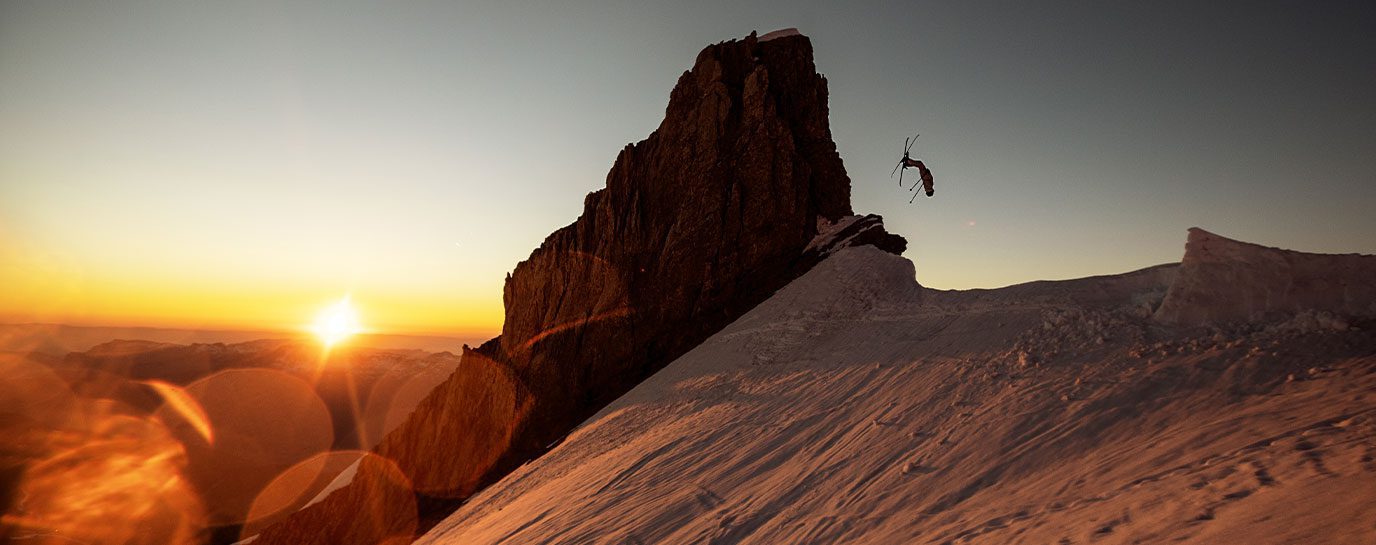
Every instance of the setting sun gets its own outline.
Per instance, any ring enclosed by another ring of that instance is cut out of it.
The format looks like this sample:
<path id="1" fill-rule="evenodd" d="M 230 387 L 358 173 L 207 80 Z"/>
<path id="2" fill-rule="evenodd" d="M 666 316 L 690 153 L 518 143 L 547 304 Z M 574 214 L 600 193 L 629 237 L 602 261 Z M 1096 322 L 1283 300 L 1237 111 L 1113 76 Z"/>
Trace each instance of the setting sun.
<path id="1" fill-rule="evenodd" d="M 326 347 L 330 347 L 347 338 L 361 331 L 357 314 L 350 302 L 350 298 L 346 295 L 343 299 L 321 311 L 311 329 Z"/>

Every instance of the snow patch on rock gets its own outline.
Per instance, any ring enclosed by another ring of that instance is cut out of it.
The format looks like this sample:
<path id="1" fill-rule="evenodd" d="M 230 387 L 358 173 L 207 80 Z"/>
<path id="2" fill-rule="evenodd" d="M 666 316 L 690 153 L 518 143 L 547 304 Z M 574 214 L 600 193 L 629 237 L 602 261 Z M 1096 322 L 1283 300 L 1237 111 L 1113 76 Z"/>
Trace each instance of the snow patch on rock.
<path id="1" fill-rule="evenodd" d="M 780 38 L 792 36 L 801 36 L 802 34 L 795 28 L 790 27 L 769 32 L 757 38 L 759 42 L 764 42 Z"/>

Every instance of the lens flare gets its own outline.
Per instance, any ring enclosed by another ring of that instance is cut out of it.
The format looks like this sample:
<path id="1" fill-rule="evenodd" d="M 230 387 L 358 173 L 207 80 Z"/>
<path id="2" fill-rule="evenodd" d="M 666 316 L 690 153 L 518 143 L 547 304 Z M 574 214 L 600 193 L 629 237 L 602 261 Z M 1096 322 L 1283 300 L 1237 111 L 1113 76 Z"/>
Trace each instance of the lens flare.
<path id="1" fill-rule="evenodd" d="M 214 444 L 214 434 L 208 417 L 198 402 L 181 387 L 161 381 L 142 381 L 142 383 L 151 387 L 165 400 L 166 405 L 185 421 L 193 427 L 208 444 Z"/>
<path id="2" fill-rule="evenodd" d="M 18 501 L 13 512 L 4 516 L 0 522 L 15 529 L 11 537 L 40 543 L 61 542 L 138 545 L 197 543 L 205 523 L 203 504 L 182 474 L 186 459 L 183 448 L 156 421 L 127 414 L 128 408 L 119 408 L 106 399 L 88 403 L 80 420 L 85 426 L 52 431 L 45 438 L 50 453 L 28 466 L 18 487 Z"/>
<path id="3" fill-rule="evenodd" d="M 361 453 L 362 457 L 352 467 L 353 477 L 347 484 L 327 495 L 315 505 L 306 508 L 305 517 L 318 517 L 326 513 L 348 513 L 335 523 L 313 529 L 308 542 L 317 543 L 365 543 L 383 545 L 404 545 L 412 541 L 419 523 L 415 491 L 406 475 L 390 459 L 370 453 Z M 291 534 L 301 529 L 277 525 L 264 528 L 261 534 L 263 542 L 280 543 L 303 543 L 303 536 Z M 277 499 L 269 499 L 267 503 L 277 503 Z"/>
<path id="4" fill-rule="evenodd" d="M 324 493 L 337 481 L 342 481 L 336 488 L 341 487 L 351 480 L 353 472 L 344 473 L 370 453 L 364 451 L 348 450 L 321 453 L 310 457 L 281 472 L 260 491 L 250 507 L 246 521 L 241 531 L 241 539 L 246 539 L 257 534 L 267 527 L 284 519 Z"/>
<path id="5" fill-rule="evenodd" d="M 187 457 L 186 478 L 202 495 L 210 525 L 227 525 L 244 522 L 255 497 L 276 475 L 302 460 L 329 449 L 334 439 L 331 416 L 326 405 L 305 381 L 280 371 L 265 369 L 229 369 L 201 379 L 184 388 L 189 404 L 198 406 L 208 429 L 213 431 L 214 445 L 205 441 L 197 417 L 190 418 L 177 407 L 169 404 L 160 409 L 155 415 L 183 445 Z"/>

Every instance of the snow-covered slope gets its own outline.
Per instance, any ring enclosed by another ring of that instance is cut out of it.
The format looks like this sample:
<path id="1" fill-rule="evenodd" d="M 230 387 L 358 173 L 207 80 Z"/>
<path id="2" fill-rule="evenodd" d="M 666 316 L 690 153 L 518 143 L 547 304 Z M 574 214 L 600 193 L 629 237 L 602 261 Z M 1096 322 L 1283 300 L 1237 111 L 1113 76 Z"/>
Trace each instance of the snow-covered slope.
<path id="1" fill-rule="evenodd" d="M 481 493 L 419 540 L 423 543 L 1112 543 L 1175 541 L 1203 543 L 1371 543 L 1376 541 L 1376 464 L 1373 460 L 1376 339 L 1367 331 L 1219 330 L 1192 337 L 1155 326 L 1147 315 L 1175 275 L 1171 266 L 1122 275 L 967 292 L 939 292 L 918 287 L 911 262 L 870 247 L 844 249 L 593 417 L 554 449 Z"/>

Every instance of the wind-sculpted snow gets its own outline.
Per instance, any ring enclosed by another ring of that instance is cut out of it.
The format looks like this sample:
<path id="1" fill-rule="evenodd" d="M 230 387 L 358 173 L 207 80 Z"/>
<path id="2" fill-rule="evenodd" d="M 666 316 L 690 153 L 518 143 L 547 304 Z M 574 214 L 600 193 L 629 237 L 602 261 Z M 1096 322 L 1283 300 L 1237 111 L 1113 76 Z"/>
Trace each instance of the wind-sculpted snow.
<path id="1" fill-rule="evenodd" d="M 1354 254 L 1340 255 L 1306 253 L 1272 248 L 1233 240 L 1196 228 L 1190 229 L 1179 280 L 1171 288 L 1155 317 L 1163 322 L 1185 325 L 1207 325 L 1290 316 L 1303 311 L 1320 311 L 1351 315 L 1376 316 L 1376 256 Z"/>
<path id="2" fill-rule="evenodd" d="M 590 418 L 553 450 L 483 491 L 419 540 L 428 544 L 541 543 L 875 543 L 1376 543 L 1376 404 L 1376 323 L 1358 321 L 1361 330 L 1258 327 L 1201 332 L 1163 327 L 1149 316 L 1174 278 L 1174 267 L 1156 267 L 1128 274 L 964 292 L 942 292 L 919 287 L 909 261 L 868 246 L 842 249 L 763 303 Z"/>

